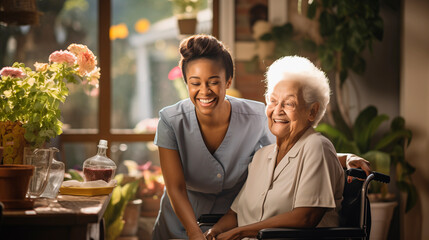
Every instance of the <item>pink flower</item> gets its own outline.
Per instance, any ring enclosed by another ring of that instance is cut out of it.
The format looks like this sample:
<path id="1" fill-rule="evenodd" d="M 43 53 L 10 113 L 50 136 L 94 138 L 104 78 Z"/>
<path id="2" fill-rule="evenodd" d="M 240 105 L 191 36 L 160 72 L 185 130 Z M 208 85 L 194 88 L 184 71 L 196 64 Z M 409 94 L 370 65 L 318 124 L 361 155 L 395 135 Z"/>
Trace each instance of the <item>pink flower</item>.
<path id="1" fill-rule="evenodd" d="M 89 51 L 91 52 L 86 45 L 78 44 L 72 44 L 66 49 L 68 50 L 76 56 L 79 56 L 81 53 Z"/>
<path id="2" fill-rule="evenodd" d="M 180 67 L 177 66 L 175 67 L 171 70 L 170 71 L 168 75 L 168 79 L 170 80 L 174 80 L 178 78 L 182 77 L 182 73 Z"/>
<path id="3" fill-rule="evenodd" d="M 49 61 L 51 62 L 62 63 L 66 63 L 70 65 L 74 64 L 76 61 L 76 56 L 66 50 L 65 51 L 59 50 L 61 51 L 56 51 L 52 53 L 49 57 Z"/>
<path id="4" fill-rule="evenodd" d="M 101 76 L 100 72 L 100 68 L 95 68 L 94 70 L 89 73 L 89 84 L 94 86 L 98 86 L 97 85 L 99 81 L 100 76 Z"/>
<path id="5" fill-rule="evenodd" d="M 88 51 L 83 52 L 78 56 L 77 61 L 78 66 L 79 64 L 79 70 L 78 68 L 79 74 L 84 75 L 93 71 L 97 64 L 97 62 L 96 58 L 92 52 L 88 50 Z"/>
<path id="6" fill-rule="evenodd" d="M 13 78 L 20 78 L 22 79 L 27 76 L 25 74 L 21 69 L 12 67 L 3 67 L 0 71 L 0 75 L 3 76 L 9 76 Z"/>

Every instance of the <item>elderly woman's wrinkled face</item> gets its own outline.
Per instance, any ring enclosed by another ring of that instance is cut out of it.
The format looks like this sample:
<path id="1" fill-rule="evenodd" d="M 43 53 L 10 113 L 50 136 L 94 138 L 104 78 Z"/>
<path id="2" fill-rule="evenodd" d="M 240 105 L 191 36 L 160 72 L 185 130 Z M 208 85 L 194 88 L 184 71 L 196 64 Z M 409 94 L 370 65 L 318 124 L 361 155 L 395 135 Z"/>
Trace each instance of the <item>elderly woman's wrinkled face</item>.
<path id="1" fill-rule="evenodd" d="M 273 91 L 269 97 L 268 95 L 266 112 L 268 119 L 268 124 L 271 132 L 278 138 L 287 138 L 294 137 L 309 127 L 314 119 L 314 117 L 311 110 L 307 108 L 303 97 L 301 84 L 297 81 L 280 81 L 273 89 Z"/>

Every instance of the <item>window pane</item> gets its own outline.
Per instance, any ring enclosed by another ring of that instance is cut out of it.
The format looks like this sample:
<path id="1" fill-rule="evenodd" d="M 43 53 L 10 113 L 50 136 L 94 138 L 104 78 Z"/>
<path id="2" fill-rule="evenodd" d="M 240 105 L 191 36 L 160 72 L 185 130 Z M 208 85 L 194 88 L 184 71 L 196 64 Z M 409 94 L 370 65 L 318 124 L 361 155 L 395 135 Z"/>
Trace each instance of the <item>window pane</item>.
<path id="1" fill-rule="evenodd" d="M 64 50 L 72 43 L 78 43 L 87 45 L 94 53 L 97 57 L 98 49 L 98 34 L 97 0 L 75 0 L 59 1 L 37 0 L 37 10 L 42 13 L 39 17 L 39 25 L 31 25 L 22 26 L 12 25 L 4 26 L 0 24 L 0 40 L 1 44 L 0 55 L 0 67 L 10 66 L 15 62 L 22 62 L 28 67 L 34 69 L 33 63 L 38 62 L 48 62 L 49 55 L 54 51 L 59 50 Z M 91 91 L 82 87 L 82 85 L 69 85 L 70 91 L 65 103 L 61 106 L 64 128 L 97 128 L 97 108 L 98 94 L 97 89 Z"/>
<path id="2" fill-rule="evenodd" d="M 171 69 L 177 66 L 179 58 L 178 48 L 180 40 L 185 36 L 178 35 L 177 21 L 173 14 L 171 1 L 148 0 L 143 2 L 135 0 L 112 0 L 113 6 L 112 25 L 110 31 L 110 36 L 112 43 L 112 105 L 111 120 L 113 129 L 134 129 L 140 132 L 142 123 L 147 123 L 148 119 L 157 118 L 159 110 L 164 107 L 172 104 L 187 96 L 186 88 L 182 81 L 169 80 L 168 75 Z M 197 33 L 211 33 L 212 25 L 212 17 L 211 2 L 203 1 L 202 8 L 198 14 Z"/>
<path id="3" fill-rule="evenodd" d="M 66 160 L 62 159 L 60 160 L 66 163 L 66 169 L 73 169 L 82 170 L 83 166 L 83 162 L 87 159 L 97 154 L 97 143 L 92 143 L 87 142 L 89 143 L 65 143 L 63 146 L 62 151 L 65 151 L 58 154 L 62 157 L 65 156 Z"/>

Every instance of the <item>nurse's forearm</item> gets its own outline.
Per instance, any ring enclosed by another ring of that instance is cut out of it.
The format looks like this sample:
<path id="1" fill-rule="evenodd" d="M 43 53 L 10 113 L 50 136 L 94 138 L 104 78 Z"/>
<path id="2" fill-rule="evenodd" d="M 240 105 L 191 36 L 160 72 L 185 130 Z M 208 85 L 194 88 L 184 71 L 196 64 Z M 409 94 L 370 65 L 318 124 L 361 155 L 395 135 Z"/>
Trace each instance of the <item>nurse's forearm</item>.
<path id="1" fill-rule="evenodd" d="M 169 197 L 173 208 L 177 216 L 185 228 L 190 239 L 204 239 L 202 232 L 198 226 L 193 209 L 188 198 L 185 179 L 178 151 L 170 149 L 159 147 L 160 162 L 167 191 Z"/>
<path id="2" fill-rule="evenodd" d="M 174 210 L 177 216 L 183 225 L 186 230 L 188 236 L 191 240 L 195 236 L 201 235 L 203 234 L 197 223 L 194 212 L 187 195 L 186 189 L 182 189 L 180 190 L 176 189 L 170 191 L 167 189 L 168 194 Z"/>

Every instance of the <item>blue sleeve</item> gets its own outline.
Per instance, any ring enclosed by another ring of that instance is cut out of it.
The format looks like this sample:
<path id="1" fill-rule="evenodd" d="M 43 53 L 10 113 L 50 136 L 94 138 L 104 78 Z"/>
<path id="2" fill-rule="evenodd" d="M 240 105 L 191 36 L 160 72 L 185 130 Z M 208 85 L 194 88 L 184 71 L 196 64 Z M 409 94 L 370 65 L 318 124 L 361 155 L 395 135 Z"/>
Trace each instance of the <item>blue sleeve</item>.
<path id="1" fill-rule="evenodd" d="M 165 117 L 163 113 L 161 110 L 159 114 L 160 118 L 158 124 L 154 141 L 154 144 L 158 146 L 159 147 L 161 147 L 174 150 L 178 150 L 177 139 L 176 141 L 176 136 L 173 129 L 166 116 Z"/>

